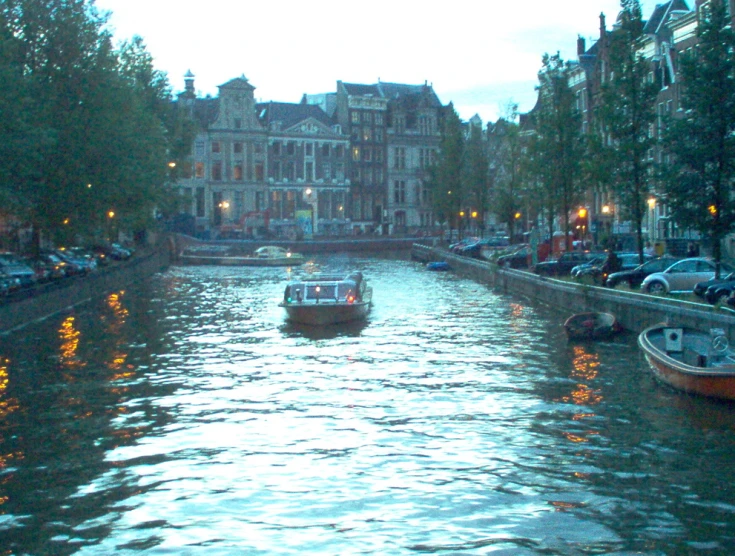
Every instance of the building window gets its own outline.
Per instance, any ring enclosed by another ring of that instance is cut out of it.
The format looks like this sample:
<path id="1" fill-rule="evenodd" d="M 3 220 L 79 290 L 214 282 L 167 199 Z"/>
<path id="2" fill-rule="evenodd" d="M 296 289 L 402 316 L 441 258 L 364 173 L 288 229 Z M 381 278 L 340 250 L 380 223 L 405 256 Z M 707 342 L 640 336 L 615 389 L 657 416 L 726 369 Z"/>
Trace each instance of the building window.
<path id="1" fill-rule="evenodd" d="M 238 154 L 243 152 L 243 143 L 241 142 L 235 142 L 233 145 L 233 152 Z"/>
<path id="2" fill-rule="evenodd" d="M 394 169 L 405 169 L 406 165 L 406 153 L 404 147 L 396 147 L 395 150 Z"/>
<path id="3" fill-rule="evenodd" d="M 233 169 L 233 176 L 234 180 L 238 181 L 242 181 L 243 179 L 243 166 L 240 164 L 236 164 Z"/>
<path id="4" fill-rule="evenodd" d="M 322 146 L 322 156 L 325 157 L 329 157 L 330 155 L 330 144 L 328 143 L 324 143 Z"/>
<path id="5" fill-rule="evenodd" d="M 205 217 L 205 187 L 196 187 L 196 196 L 195 200 L 196 208 L 196 217 Z"/>
<path id="6" fill-rule="evenodd" d="M 371 128 L 367 127 L 364 127 L 362 133 L 362 137 L 363 141 L 367 142 L 372 140 L 372 133 Z"/>
<path id="7" fill-rule="evenodd" d="M 383 137 L 384 137 L 382 128 L 377 128 L 374 133 L 375 141 L 379 143 L 383 143 Z"/>
<path id="8" fill-rule="evenodd" d="M 344 156 L 344 149 L 343 145 L 337 145 L 335 151 L 335 156 L 338 158 L 343 158 Z"/>
<path id="9" fill-rule="evenodd" d="M 366 112 L 363 113 L 363 118 L 362 118 L 364 123 L 368 123 L 368 125 L 371 121 L 371 113 L 366 111 Z"/>
<path id="10" fill-rule="evenodd" d="M 313 162 L 306 162 L 305 165 L 305 179 L 308 181 L 313 181 L 314 177 L 313 175 L 314 167 Z"/>
<path id="11" fill-rule="evenodd" d="M 363 160 L 369 163 L 372 159 L 372 149 L 369 147 L 364 147 L 363 150 Z"/>
<path id="12" fill-rule="evenodd" d="M 404 180 L 396 180 L 394 183 L 394 200 L 395 204 L 405 204 L 406 200 L 406 184 Z"/>
<path id="13" fill-rule="evenodd" d="M 197 141 L 195 144 L 195 153 L 199 158 L 203 157 L 205 150 L 205 143 L 202 141 Z"/>
<path id="14" fill-rule="evenodd" d="M 234 121 L 234 128 L 237 129 L 241 129 L 242 127 L 242 120 L 239 118 L 235 118 Z"/>
<path id="15" fill-rule="evenodd" d="M 290 155 L 294 155 L 295 153 L 295 149 L 296 145 L 295 142 L 291 141 L 290 140 L 287 144 L 287 154 Z"/>
<path id="16" fill-rule="evenodd" d="M 360 113 L 357 111 L 353 111 L 351 115 L 351 123 L 355 124 L 359 124 L 361 120 L 360 119 Z"/>
<path id="17" fill-rule="evenodd" d="M 375 119 L 375 125 L 383 125 L 383 114 L 381 113 L 376 113 L 375 116 L 374 121 Z"/>
<path id="18" fill-rule="evenodd" d="M 262 182 L 264 178 L 264 163 L 262 162 L 256 162 L 255 165 L 255 180 L 259 182 Z"/>
<path id="19" fill-rule="evenodd" d="M 198 178 L 204 178 L 205 176 L 205 167 L 203 162 L 196 162 L 195 165 L 195 177 Z"/>
<path id="20" fill-rule="evenodd" d="M 222 165 L 221 161 L 215 161 L 212 166 L 212 172 L 211 179 L 217 181 L 221 181 L 222 179 Z"/>
<path id="21" fill-rule="evenodd" d="M 214 153 L 220 153 L 220 142 L 218 141 L 214 141 L 211 145 L 211 152 Z"/>
<path id="22" fill-rule="evenodd" d="M 376 147 L 374 151 L 374 159 L 376 163 L 382 163 L 383 161 L 383 148 L 381 147 Z"/>
<path id="23" fill-rule="evenodd" d="M 359 161 L 360 159 L 360 147 L 356 146 L 352 148 L 352 155 L 353 161 Z"/>
<path id="24" fill-rule="evenodd" d="M 254 144 L 254 152 L 257 154 L 263 154 L 264 151 L 263 144 L 259 142 L 258 142 Z"/>
<path id="25" fill-rule="evenodd" d="M 276 155 L 280 155 L 281 153 L 281 143 L 279 142 L 274 142 L 272 146 L 273 154 Z"/>
<path id="26" fill-rule="evenodd" d="M 313 143 L 305 143 L 305 156 L 313 156 Z"/>
<path id="27" fill-rule="evenodd" d="M 277 181 L 281 181 L 281 166 L 280 161 L 274 161 L 273 166 L 273 173 L 272 177 Z"/>
<path id="28" fill-rule="evenodd" d="M 344 164 L 341 163 L 337 163 L 335 169 L 335 177 L 339 180 L 343 180 L 345 179 L 345 175 Z"/>
<path id="29" fill-rule="evenodd" d="M 322 175 L 323 179 L 327 180 L 331 179 L 331 164 L 329 163 L 323 163 L 322 166 Z"/>

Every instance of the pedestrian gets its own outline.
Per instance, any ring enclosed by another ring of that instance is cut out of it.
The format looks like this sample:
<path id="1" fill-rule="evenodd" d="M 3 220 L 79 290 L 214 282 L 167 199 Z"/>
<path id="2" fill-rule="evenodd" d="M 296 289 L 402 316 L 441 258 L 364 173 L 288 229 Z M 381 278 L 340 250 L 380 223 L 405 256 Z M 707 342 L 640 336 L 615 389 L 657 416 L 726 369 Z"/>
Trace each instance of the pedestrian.
<path id="1" fill-rule="evenodd" d="M 650 242 L 646 242 L 644 250 L 644 254 L 650 256 L 655 256 L 656 252 L 655 249 Z"/>
<path id="2" fill-rule="evenodd" d="M 692 257 L 696 257 L 700 254 L 697 247 L 693 242 L 689 242 L 686 257 L 690 258 Z"/>
<path id="3" fill-rule="evenodd" d="M 621 261 L 615 252 L 611 249 L 608 254 L 601 268 L 601 279 L 603 286 L 606 280 L 609 275 L 620 270 L 622 265 Z"/>

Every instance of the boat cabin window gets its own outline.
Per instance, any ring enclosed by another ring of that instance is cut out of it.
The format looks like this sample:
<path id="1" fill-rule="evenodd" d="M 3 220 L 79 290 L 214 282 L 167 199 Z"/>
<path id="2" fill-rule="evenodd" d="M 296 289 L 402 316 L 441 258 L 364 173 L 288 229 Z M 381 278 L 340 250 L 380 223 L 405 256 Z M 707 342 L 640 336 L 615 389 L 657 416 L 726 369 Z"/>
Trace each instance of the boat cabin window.
<path id="1" fill-rule="evenodd" d="M 356 284 L 349 282 L 341 282 L 337 283 L 333 282 L 331 283 L 302 283 L 290 286 L 285 294 L 288 299 L 289 295 L 294 301 L 299 300 L 303 301 L 320 299 L 321 300 L 332 300 L 337 299 L 344 300 L 350 295 L 357 295 Z"/>

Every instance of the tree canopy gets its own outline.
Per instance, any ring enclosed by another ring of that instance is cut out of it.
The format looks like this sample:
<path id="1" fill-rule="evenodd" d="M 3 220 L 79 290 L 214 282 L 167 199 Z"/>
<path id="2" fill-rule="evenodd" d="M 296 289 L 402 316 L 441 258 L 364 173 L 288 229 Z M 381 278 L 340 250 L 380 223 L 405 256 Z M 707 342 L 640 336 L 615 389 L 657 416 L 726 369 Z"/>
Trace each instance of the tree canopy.
<path id="1" fill-rule="evenodd" d="M 682 88 L 681 93 L 681 113 L 669 122 L 664 144 L 670 156 L 670 163 L 663 168 L 664 190 L 672 217 L 682 226 L 694 228 L 710 239 L 718 274 L 721 257 L 721 240 L 735 229 L 735 199 L 733 195 L 733 182 L 735 178 L 735 58 L 735 37 L 723 2 L 715 1 L 703 7 L 698 28 L 698 45 L 691 52 L 682 54 L 681 63 Z"/>
<path id="2" fill-rule="evenodd" d="M 167 160 L 180 135 L 174 120 L 166 75 L 154 69 L 152 59 L 141 39 L 136 37 L 115 50 L 106 27 L 107 17 L 96 9 L 93 0 L 1 0 L 0 5 L 0 76 L 4 84 L 0 97 L 0 198 L 10 217 L 63 241 L 79 236 L 91 236 L 105 229 L 105 222 L 113 212 L 117 223 L 129 229 L 146 224 L 159 200 L 167 175 Z"/>

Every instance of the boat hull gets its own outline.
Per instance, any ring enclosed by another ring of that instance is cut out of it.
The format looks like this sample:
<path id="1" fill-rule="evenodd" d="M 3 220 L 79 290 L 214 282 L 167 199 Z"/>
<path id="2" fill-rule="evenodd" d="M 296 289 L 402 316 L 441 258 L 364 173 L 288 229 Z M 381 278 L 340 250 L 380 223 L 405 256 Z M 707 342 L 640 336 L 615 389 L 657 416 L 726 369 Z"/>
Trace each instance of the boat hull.
<path id="1" fill-rule="evenodd" d="M 735 354 L 729 349 L 717 356 L 724 362 L 715 365 L 704 362 L 707 356 L 700 352 L 697 356 L 705 366 L 693 365 L 669 354 L 663 349 L 657 335 L 663 335 L 664 326 L 658 325 L 644 330 L 639 336 L 638 341 L 647 362 L 655 377 L 662 382 L 678 390 L 691 394 L 727 400 L 735 400 Z M 697 334 L 701 337 L 708 338 L 706 333 L 685 330 L 684 334 Z M 685 342 L 683 349 L 688 349 Z"/>
<path id="2" fill-rule="evenodd" d="M 564 326 L 566 332 L 569 339 L 574 340 L 592 340 L 608 338 L 620 332 L 622 328 L 612 314 L 604 313 L 587 312 L 573 315 L 565 321 Z"/>
<path id="3" fill-rule="evenodd" d="M 370 307 L 370 303 L 366 302 L 359 302 L 357 303 L 330 303 L 308 304 L 280 303 L 281 307 L 285 308 L 288 319 L 292 322 L 309 325 L 320 326 L 350 322 L 360 320 L 364 320 L 368 315 Z"/>

